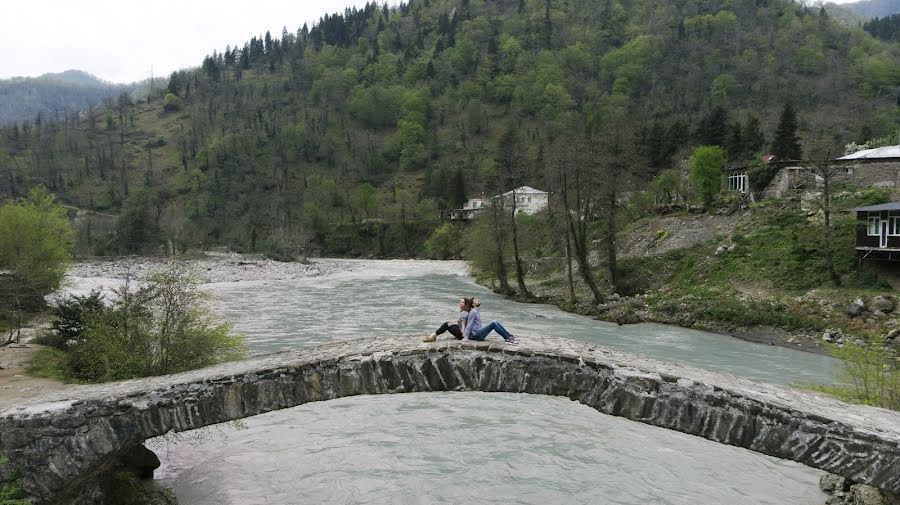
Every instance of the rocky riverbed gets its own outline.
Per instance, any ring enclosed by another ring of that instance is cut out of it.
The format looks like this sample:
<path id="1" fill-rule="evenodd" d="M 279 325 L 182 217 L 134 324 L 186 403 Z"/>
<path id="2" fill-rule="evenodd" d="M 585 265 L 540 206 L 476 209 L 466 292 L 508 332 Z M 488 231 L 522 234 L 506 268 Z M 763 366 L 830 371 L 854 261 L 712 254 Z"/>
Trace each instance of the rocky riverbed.
<path id="1" fill-rule="evenodd" d="M 352 270 L 355 266 L 352 261 L 332 260 L 319 260 L 307 262 L 279 262 L 259 256 L 230 253 L 209 253 L 202 256 L 178 260 L 177 265 L 197 276 L 198 281 L 205 284 L 227 282 L 290 280 L 319 276 L 345 270 Z M 120 257 L 77 261 L 70 268 L 68 276 L 75 279 L 84 278 L 119 279 L 129 278 L 140 279 L 148 275 L 170 268 L 174 263 L 171 259 L 159 257 Z"/>

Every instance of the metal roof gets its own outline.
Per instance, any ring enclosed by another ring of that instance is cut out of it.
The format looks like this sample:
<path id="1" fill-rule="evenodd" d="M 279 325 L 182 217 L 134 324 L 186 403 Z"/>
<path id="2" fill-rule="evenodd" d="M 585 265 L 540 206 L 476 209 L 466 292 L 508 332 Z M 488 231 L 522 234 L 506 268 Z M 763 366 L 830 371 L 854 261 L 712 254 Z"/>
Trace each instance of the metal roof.
<path id="1" fill-rule="evenodd" d="M 508 196 L 513 194 L 513 190 L 517 195 L 534 194 L 546 194 L 546 192 L 527 186 L 522 186 L 512 190 L 508 191 L 500 195 L 495 196 L 496 199 L 499 196 Z"/>
<path id="2" fill-rule="evenodd" d="M 896 202 L 893 202 L 870 206 L 851 209 L 850 210 L 854 212 L 871 211 L 869 212 L 883 211 L 896 210 L 900 210 L 900 201 Z"/>
<path id="3" fill-rule="evenodd" d="M 900 158 L 900 145 L 893 146 L 888 146 L 872 149 L 867 149 L 838 158 L 836 159 L 840 160 L 869 159 L 892 158 Z"/>

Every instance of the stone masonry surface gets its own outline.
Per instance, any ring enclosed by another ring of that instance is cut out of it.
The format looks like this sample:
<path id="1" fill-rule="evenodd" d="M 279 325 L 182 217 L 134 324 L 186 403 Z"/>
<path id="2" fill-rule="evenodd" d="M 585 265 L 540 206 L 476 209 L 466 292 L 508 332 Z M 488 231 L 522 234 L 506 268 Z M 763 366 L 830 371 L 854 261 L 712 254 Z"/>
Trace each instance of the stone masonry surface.
<path id="1" fill-rule="evenodd" d="M 900 413 L 844 403 L 814 394 L 624 353 L 588 343 L 550 337 L 530 339 L 517 347 L 500 342 L 445 341 L 423 344 L 411 336 L 340 341 L 298 350 L 264 355 L 181 374 L 73 388 L 36 398 L 0 412 L 0 453 L 12 462 L 1 471 L 21 470 L 23 488 L 37 503 L 63 503 L 116 457 L 148 438 L 174 431 L 184 431 L 311 402 L 363 394 L 469 390 L 492 392 L 518 392 L 568 397 L 606 413 L 795 461 L 894 493 L 900 492 Z"/>

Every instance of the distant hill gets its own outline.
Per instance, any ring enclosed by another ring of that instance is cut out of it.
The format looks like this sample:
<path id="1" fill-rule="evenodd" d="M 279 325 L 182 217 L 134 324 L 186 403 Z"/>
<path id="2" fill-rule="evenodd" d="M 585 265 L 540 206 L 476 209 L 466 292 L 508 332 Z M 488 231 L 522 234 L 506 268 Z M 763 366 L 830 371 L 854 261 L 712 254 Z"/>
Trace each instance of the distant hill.
<path id="1" fill-rule="evenodd" d="M 828 3 L 824 5 L 829 16 L 843 25 L 853 27 L 860 27 L 866 22 L 871 19 L 867 16 L 848 8 L 848 4 L 842 4 Z"/>
<path id="2" fill-rule="evenodd" d="M 847 4 L 843 6 L 853 11 L 868 17 L 884 17 L 900 13 L 900 0 L 866 0 Z"/>
<path id="3" fill-rule="evenodd" d="M 875 39 L 858 26 L 846 26 L 819 9 L 787 0 L 682 0 L 675 2 L 600 0 L 559 1 L 533 0 L 411 0 L 395 7 L 373 4 L 324 17 L 315 26 L 252 38 L 241 46 L 213 52 L 195 68 L 180 71 L 155 84 L 148 99 L 103 104 L 74 122 L 0 128 L 0 196 L 18 197 L 40 183 L 72 206 L 121 216 L 118 231 L 107 240 L 95 224 L 77 231 L 85 251 L 127 253 L 225 245 L 237 250 L 286 254 L 298 250 L 337 255 L 410 256 L 421 254 L 441 215 L 482 191 L 491 195 L 522 184 L 553 191 L 586 131 L 628 132 L 627 152 L 635 188 L 642 188 L 664 170 L 680 170 L 694 145 L 722 145 L 737 164 L 767 153 L 786 102 L 797 108 L 801 141 L 823 134 L 844 143 L 888 135 L 900 128 L 897 88 L 900 77 L 900 45 Z"/>
<path id="4" fill-rule="evenodd" d="M 70 69 L 59 73 L 46 73 L 35 79 L 41 80 L 52 81 L 89 87 L 105 87 L 113 84 L 103 80 L 93 75 L 83 71 L 74 69 Z"/>
<path id="5" fill-rule="evenodd" d="M 88 73 L 78 70 L 68 70 L 60 73 L 48 73 L 35 78 L 17 77 L 0 81 L 0 124 L 18 123 L 35 120 L 39 115 L 46 119 L 56 119 L 64 116 L 66 112 L 77 112 L 99 103 L 105 99 L 131 90 L 131 86 L 106 82 Z"/>

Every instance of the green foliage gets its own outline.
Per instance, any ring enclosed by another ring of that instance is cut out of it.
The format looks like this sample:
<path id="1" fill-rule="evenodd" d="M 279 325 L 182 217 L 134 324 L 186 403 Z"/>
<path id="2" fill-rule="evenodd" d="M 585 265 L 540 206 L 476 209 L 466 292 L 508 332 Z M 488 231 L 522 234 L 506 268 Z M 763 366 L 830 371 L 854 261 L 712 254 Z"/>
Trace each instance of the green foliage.
<path id="1" fill-rule="evenodd" d="M 73 315 L 69 319 L 86 322 L 79 330 L 83 337 L 79 340 L 65 342 L 66 353 L 64 371 L 67 377 L 82 382 L 100 382 L 174 373 L 199 368 L 223 361 L 238 359 L 245 354 L 243 337 L 231 334 L 231 323 L 215 323 L 211 314 L 203 303 L 206 297 L 195 281 L 176 269 L 151 275 L 136 288 L 129 282 L 115 290 L 115 302 L 99 311 L 92 303 L 69 304 L 72 310 L 84 309 L 84 313 Z"/>
<path id="2" fill-rule="evenodd" d="M 444 223 L 440 227 L 436 228 L 425 243 L 424 247 L 429 258 L 442 260 L 453 259 L 458 258 L 462 249 L 461 238 L 460 232 L 449 223 Z"/>
<path id="3" fill-rule="evenodd" d="M 493 219 L 492 209 L 486 209 L 479 218 L 469 223 L 468 228 L 462 235 L 462 242 L 464 250 L 464 256 L 470 265 L 477 278 L 482 281 L 497 281 L 497 250 L 494 238 L 497 232 L 496 226 L 500 222 Z M 506 262 L 511 255 L 504 246 L 503 259 Z M 500 231 L 505 234 L 505 228 Z"/>
<path id="4" fill-rule="evenodd" d="M 26 372 L 29 376 L 41 378 L 46 378 L 64 382 L 70 379 L 65 372 L 67 356 L 63 350 L 52 347 L 46 347 L 36 353 L 26 368 Z"/>
<path id="5" fill-rule="evenodd" d="M 725 162 L 725 151 L 719 146 L 700 146 L 694 148 L 689 162 L 690 168 L 690 178 L 697 197 L 706 205 L 710 205 L 721 190 L 722 169 Z"/>
<path id="6" fill-rule="evenodd" d="M 151 205 L 149 192 L 145 190 L 140 190 L 131 194 L 125 202 L 122 212 L 116 221 L 115 249 L 122 253 L 136 254 L 154 249 L 158 239 L 158 223 L 151 213 Z"/>
<path id="7" fill-rule="evenodd" d="M 11 474 L 9 478 L 0 483 L 0 505 L 29 505 L 30 501 L 26 497 L 21 488 L 21 472 L 16 468 Z M 9 461 L 3 456 L 0 460 L 0 466 L 8 465 Z"/>
<path id="8" fill-rule="evenodd" d="M 721 102 L 727 102 L 730 97 L 735 94 L 739 87 L 737 80 L 730 74 L 725 73 L 720 75 L 713 80 L 710 88 L 710 92 L 714 100 Z"/>
<path id="9" fill-rule="evenodd" d="M 42 304 L 43 296 L 58 288 L 72 257 L 73 235 L 64 209 L 41 186 L 30 191 L 27 197 L 17 202 L 8 202 L 0 207 L 0 271 L 7 270 L 7 275 L 0 274 L 0 300 L 5 307 L 29 307 Z"/>
<path id="10" fill-rule="evenodd" d="M 900 362 L 896 351 L 886 346 L 883 339 L 874 339 L 862 344 L 847 342 L 842 345 L 828 345 L 829 353 L 843 361 L 843 366 L 839 375 L 839 384 L 832 386 L 819 386 L 817 389 L 835 396 L 845 401 L 896 410 L 900 410 Z"/>
<path id="11" fill-rule="evenodd" d="M 170 92 L 165 95 L 163 102 L 163 109 L 167 112 L 176 112 L 182 110 L 184 104 L 182 99 L 178 96 Z"/>
<path id="12" fill-rule="evenodd" d="M 797 114 L 792 102 L 788 101 L 785 104 L 781 114 L 772 147 L 772 153 L 780 159 L 785 160 L 798 160 L 802 159 L 802 152 L 798 135 L 798 121 Z"/>
<path id="13" fill-rule="evenodd" d="M 88 324 L 98 317 L 102 317 L 105 310 L 102 294 L 98 291 L 92 291 L 88 296 L 68 295 L 59 300 L 53 307 L 54 320 L 51 324 L 51 330 L 41 343 L 61 350 L 65 350 L 72 345 L 76 345 L 83 342 Z"/>
<path id="14" fill-rule="evenodd" d="M 757 192 L 764 190 L 772 180 L 781 168 L 779 165 L 771 164 L 764 164 L 760 165 L 755 165 L 748 169 L 747 173 L 749 186 L 752 191 Z"/>
<path id="15" fill-rule="evenodd" d="M 669 169 L 661 172 L 652 182 L 652 190 L 658 203 L 669 205 L 676 202 L 677 197 L 682 193 L 682 180 L 681 176 L 677 171 Z"/>
<path id="16" fill-rule="evenodd" d="M 376 256 L 385 251 L 422 251 L 422 243 L 392 244 L 383 241 L 432 231 L 439 212 L 457 204 L 463 196 L 511 189 L 493 164 L 500 156 L 502 133 L 514 127 L 520 136 L 521 183 L 548 190 L 556 182 L 548 171 L 550 146 L 576 123 L 603 124 L 622 111 L 650 129 L 632 140 L 635 151 L 648 153 L 650 165 L 634 166 L 639 189 L 662 170 L 672 168 L 695 144 L 726 147 L 729 162 L 743 162 L 762 150 L 764 127 L 749 128 L 750 119 L 804 91 L 795 105 L 808 122 L 847 143 L 865 122 L 877 136 L 891 132 L 900 122 L 895 101 L 897 49 L 787 0 L 760 2 L 684 2 L 673 4 L 613 1 L 484 3 L 431 0 L 385 8 L 372 4 L 323 17 L 315 26 L 268 37 L 254 37 L 245 44 L 209 55 L 194 68 L 176 72 L 144 100 L 94 100 L 99 104 L 80 116 L 24 118 L 0 131 L 0 148 L 11 160 L 0 162 L 0 194 L 16 196 L 41 183 L 75 206 L 119 217 L 116 240 L 111 242 L 91 229 L 77 235 L 83 252 L 144 253 L 224 246 L 245 250 L 280 245 L 292 230 L 302 230 L 312 250 L 332 255 L 344 250 Z M 378 190 L 377 212 L 356 200 L 356 187 L 368 183 Z M 424 200 L 434 212 L 424 217 L 413 212 Z M 367 216 L 389 224 L 356 227 Z M 184 103 L 179 113 L 167 113 L 178 99 Z"/>

